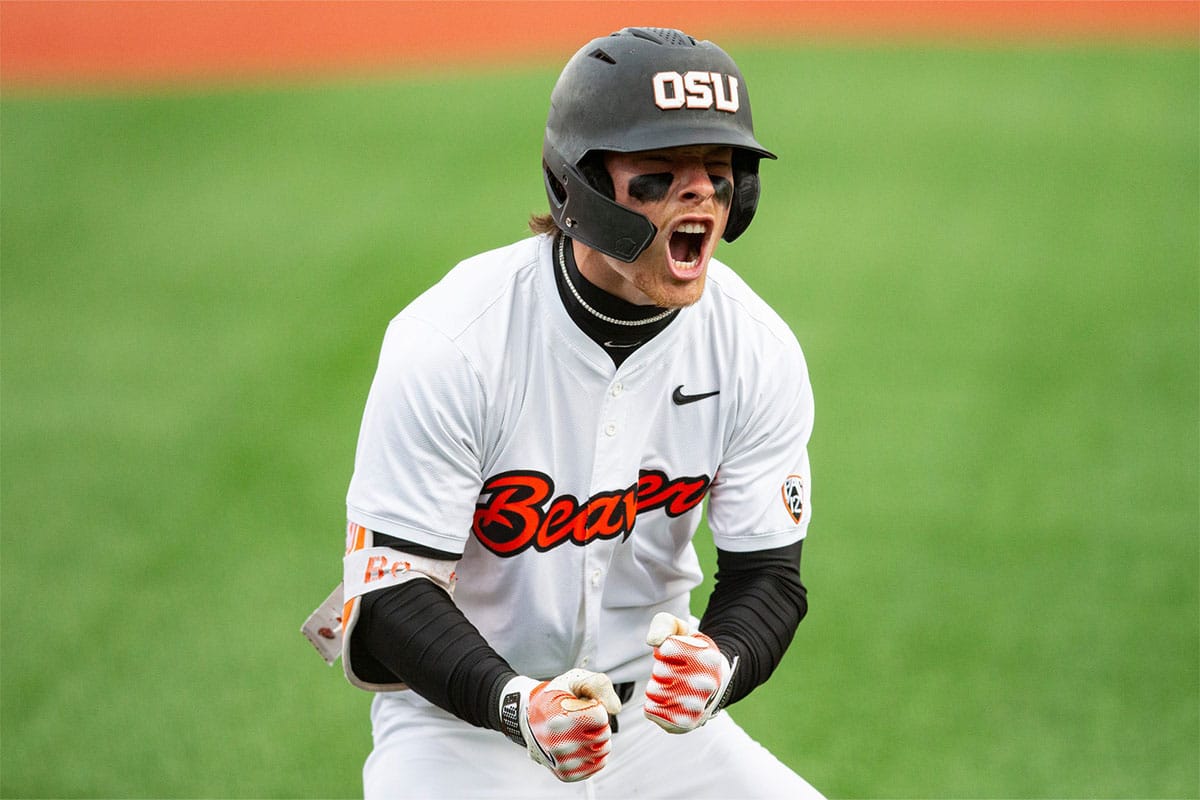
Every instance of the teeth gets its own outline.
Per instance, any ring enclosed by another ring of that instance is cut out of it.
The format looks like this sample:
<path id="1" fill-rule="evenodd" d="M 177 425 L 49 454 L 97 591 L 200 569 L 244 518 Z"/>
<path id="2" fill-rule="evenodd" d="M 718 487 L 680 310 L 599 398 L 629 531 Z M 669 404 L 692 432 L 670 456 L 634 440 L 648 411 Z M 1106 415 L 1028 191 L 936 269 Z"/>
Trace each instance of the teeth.
<path id="1" fill-rule="evenodd" d="M 688 260 L 676 260 L 672 254 L 672 262 L 679 268 L 686 271 L 695 268 L 700 262 L 702 242 L 687 240 Z M 673 233 L 695 236 L 695 235 L 706 236 L 708 231 L 707 223 L 700 221 L 687 221 L 679 224 Z"/>

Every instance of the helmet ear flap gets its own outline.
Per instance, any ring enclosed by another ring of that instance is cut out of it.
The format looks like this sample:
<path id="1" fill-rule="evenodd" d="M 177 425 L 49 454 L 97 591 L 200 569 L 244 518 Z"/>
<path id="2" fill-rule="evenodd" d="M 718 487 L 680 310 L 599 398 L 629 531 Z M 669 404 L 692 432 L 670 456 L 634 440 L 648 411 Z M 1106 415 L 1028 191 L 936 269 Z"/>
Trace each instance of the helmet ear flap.
<path id="1" fill-rule="evenodd" d="M 723 236 L 724 241 L 732 242 L 747 229 L 755 214 L 761 190 L 761 186 L 758 171 L 759 159 L 751 156 L 739 157 L 735 155 L 733 168 L 734 178 L 734 188 L 729 217 Z"/>
<path id="2" fill-rule="evenodd" d="M 566 162 L 552 145 L 546 140 L 543 151 L 543 171 L 551 215 L 559 229 L 566 232 L 574 239 L 590 247 L 627 263 L 633 262 L 650 244 L 658 229 L 643 215 L 619 204 L 591 184 L 578 167 Z"/>

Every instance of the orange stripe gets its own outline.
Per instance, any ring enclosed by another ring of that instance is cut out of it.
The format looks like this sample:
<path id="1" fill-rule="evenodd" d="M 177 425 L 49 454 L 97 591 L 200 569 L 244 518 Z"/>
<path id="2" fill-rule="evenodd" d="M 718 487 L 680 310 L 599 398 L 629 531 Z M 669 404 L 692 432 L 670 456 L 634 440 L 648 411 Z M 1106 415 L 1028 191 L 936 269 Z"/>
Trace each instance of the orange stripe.
<path id="1" fill-rule="evenodd" d="M 353 522 L 347 522 L 347 540 L 346 555 L 364 549 L 367 529 Z"/>

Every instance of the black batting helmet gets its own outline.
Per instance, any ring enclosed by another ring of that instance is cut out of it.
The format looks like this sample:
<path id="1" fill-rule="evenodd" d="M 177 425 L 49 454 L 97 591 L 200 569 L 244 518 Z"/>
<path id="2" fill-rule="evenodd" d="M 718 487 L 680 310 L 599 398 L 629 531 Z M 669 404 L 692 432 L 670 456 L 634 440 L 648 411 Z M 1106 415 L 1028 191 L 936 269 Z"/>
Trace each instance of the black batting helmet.
<path id="1" fill-rule="evenodd" d="M 717 145 L 733 147 L 734 196 L 723 239 L 731 242 L 747 228 L 756 210 L 760 189 L 758 174 L 759 159 L 777 157 L 759 144 L 754 135 L 749 97 L 740 71 L 730 56 L 710 41 L 700 41 L 678 30 L 658 28 L 627 28 L 589 42 L 568 61 L 553 90 L 543 146 L 543 169 L 552 218 L 558 227 L 588 246 L 628 263 L 634 261 L 653 240 L 657 228 L 644 216 L 620 205 L 596 186 L 604 179 L 588 181 L 585 158 L 605 151 L 630 152 L 691 145 Z"/>

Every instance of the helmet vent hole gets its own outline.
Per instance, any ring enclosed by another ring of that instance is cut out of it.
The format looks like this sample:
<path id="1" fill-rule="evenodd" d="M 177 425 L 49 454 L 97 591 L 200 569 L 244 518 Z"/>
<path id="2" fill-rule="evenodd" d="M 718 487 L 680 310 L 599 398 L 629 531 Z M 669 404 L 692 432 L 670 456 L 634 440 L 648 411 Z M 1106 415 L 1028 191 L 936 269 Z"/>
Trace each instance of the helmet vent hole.
<path id="1" fill-rule="evenodd" d="M 598 60 L 611 64 L 616 64 L 616 60 L 602 49 L 597 49 L 588 54 L 589 56 Z"/>
<path id="2" fill-rule="evenodd" d="M 558 179 L 545 161 L 543 161 L 543 170 L 547 187 L 553 195 L 558 204 L 561 205 L 565 203 L 567 199 L 567 193 L 566 189 Z"/>
<path id="3" fill-rule="evenodd" d="M 660 28 L 628 28 L 628 32 L 635 36 L 661 45 L 674 46 L 693 46 L 697 43 L 694 38 L 676 29 Z"/>

